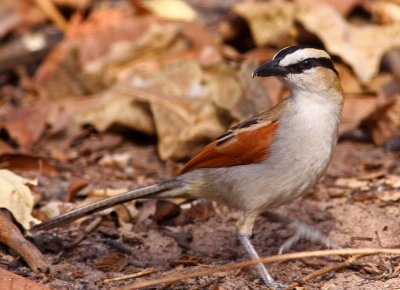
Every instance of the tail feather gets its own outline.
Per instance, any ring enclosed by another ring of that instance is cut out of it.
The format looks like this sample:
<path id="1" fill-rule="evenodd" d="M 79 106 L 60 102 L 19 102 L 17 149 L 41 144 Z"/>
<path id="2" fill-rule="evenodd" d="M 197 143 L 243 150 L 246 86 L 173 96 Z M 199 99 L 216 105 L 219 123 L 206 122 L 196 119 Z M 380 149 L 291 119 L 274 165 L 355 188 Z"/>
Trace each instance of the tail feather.
<path id="1" fill-rule="evenodd" d="M 65 213 L 41 223 L 33 226 L 31 229 L 31 231 L 50 229 L 56 227 L 69 223 L 82 217 L 111 207 L 120 204 L 136 199 L 149 197 L 158 195 L 164 192 L 169 191 L 174 189 L 178 189 L 183 187 L 183 181 L 177 178 L 174 178 L 161 183 L 149 186 L 120 194 L 116 196 L 97 201 Z"/>

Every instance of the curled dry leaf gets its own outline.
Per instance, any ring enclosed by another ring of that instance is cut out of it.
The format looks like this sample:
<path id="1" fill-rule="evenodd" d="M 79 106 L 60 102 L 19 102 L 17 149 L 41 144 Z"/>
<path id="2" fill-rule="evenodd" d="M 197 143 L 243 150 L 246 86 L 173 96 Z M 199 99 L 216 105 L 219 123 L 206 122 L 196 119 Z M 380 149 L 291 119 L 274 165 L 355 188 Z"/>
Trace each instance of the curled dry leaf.
<path id="1" fill-rule="evenodd" d="M 68 186 L 67 193 L 65 199 L 67 202 L 71 202 L 75 197 L 78 193 L 78 192 L 87 186 L 88 186 L 89 182 L 89 181 L 85 179 L 80 177 L 76 177 L 71 180 Z"/>
<path id="2" fill-rule="evenodd" d="M 360 81 L 366 83 L 369 81 L 377 74 L 381 60 L 384 54 L 393 48 L 400 45 L 400 38 L 396 36 L 400 35 L 400 23 L 382 26 L 376 25 L 366 25 L 358 26 L 348 23 L 335 8 L 329 5 L 315 3 L 312 5 L 297 3 L 278 2 L 268 3 L 261 3 L 245 2 L 236 5 L 233 10 L 248 21 L 255 41 L 257 46 L 289 44 L 292 39 L 293 31 L 295 28 L 295 22 L 301 23 L 306 30 L 314 34 L 322 41 L 326 48 L 330 53 L 338 56 L 351 67 Z M 268 27 L 272 29 L 264 29 Z"/>
<path id="3" fill-rule="evenodd" d="M 34 204 L 34 198 L 30 189 L 27 185 L 37 185 L 37 180 L 30 180 L 19 176 L 8 170 L 0 170 L 0 208 L 4 208 L 8 210 L 12 214 L 16 221 L 20 223 L 25 229 L 30 229 L 30 222 L 37 223 L 40 222 L 31 215 Z"/>
<path id="4" fill-rule="evenodd" d="M 347 23 L 338 12 L 329 6 L 324 5 L 303 6 L 297 15 L 297 18 L 307 30 L 318 36 L 330 53 L 340 56 L 343 61 L 350 65 L 361 82 L 366 83 L 372 79 L 377 74 L 381 60 L 384 54 L 391 49 L 400 45 L 400 38 L 396 36 L 400 35 L 400 23 L 382 26 L 374 25 L 368 25 L 358 26 Z"/>
<path id="5" fill-rule="evenodd" d="M 159 142 L 158 146 L 160 157 L 164 159 L 174 158 L 176 159 L 189 157 L 206 143 L 220 134 L 234 121 L 239 121 L 252 115 L 270 106 L 270 102 L 259 80 L 251 80 L 251 74 L 256 65 L 253 61 L 244 62 L 238 72 L 222 61 L 204 67 L 196 60 L 185 60 L 172 63 L 151 72 L 140 67 L 132 71 L 130 78 L 114 88 L 103 94 L 97 107 L 77 116 L 77 122 L 92 124 L 101 131 L 105 130 L 112 125 L 119 124 L 149 134 L 157 134 Z"/>

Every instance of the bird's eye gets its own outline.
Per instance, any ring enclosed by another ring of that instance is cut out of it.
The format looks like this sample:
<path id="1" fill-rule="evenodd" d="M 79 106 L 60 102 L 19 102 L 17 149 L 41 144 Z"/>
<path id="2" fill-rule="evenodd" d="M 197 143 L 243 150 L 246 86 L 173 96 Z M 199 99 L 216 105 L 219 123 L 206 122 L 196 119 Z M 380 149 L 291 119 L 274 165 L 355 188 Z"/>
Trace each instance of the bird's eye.
<path id="1" fill-rule="evenodd" d="M 309 60 L 305 60 L 304 59 L 303 64 L 304 69 L 308 69 L 312 68 L 312 64 L 313 65 L 311 61 Z"/>

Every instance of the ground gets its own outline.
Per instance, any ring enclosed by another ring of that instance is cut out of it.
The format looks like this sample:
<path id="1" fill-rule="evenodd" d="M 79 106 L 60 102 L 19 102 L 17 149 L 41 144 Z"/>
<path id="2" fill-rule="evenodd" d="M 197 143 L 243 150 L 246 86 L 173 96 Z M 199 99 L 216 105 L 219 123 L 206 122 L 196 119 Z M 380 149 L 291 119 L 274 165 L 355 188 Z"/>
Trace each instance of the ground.
<path id="1" fill-rule="evenodd" d="M 110 289 L 160 277 L 175 275 L 243 260 L 247 258 L 235 235 L 235 221 L 239 213 L 221 206 L 202 202 L 195 207 L 198 211 L 183 210 L 178 217 L 163 216 L 157 220 L 146 214 L 149 206 L 144 203 L 139 209 L 143 217 L 137 216 L 129 235 L 118 230 L 115 215 L 105 216 L 95 228 L 84 232 L 85 226 L 93 222 L 94 218 L 46 232 L 34 233 L 33 240 L 53 265 L 52 274 L 35 274 L 20 261 L 3 265 L 9 270 L 45 284 L 53 289 Z M 388 184 L 392 177 L 400 174 L 399 153 L 385 153 L 381 148 L 368 144 L 346 141 L 338 143 L 332 162 L 321 182 L 312 189 L 307 196 L 272 211 L 316 227 L 334 240 L 343 248 L 380 247 L 398 247 L 400 208 L 395 198 L 387 198 L 389 192 L 394 192 Z M 156 182 L 171 175 L 175 165 L 164 164 L 157 159 L 155 144 L 137 146 L 134 142 L 121 146 L 138 157 L 137 164 L 142 164 L 141 172 L 145 178 L 132 179 L 122 169 L 102 167 L 93 162 L 87 162 L 84 167 L 78 160 L 60 175 L 42 175 L 39 190 L 47 193 L 45 199 L 65 193 L 71 175 L 85 177 L 96 188 L 134 187 L 139 184 Z M 358 265 L 336 272 L 332 271 L 302 286 L 306 289 L 400 289 L 398 257 L 385 256 L 361 258 Z M 254 268 L 249 268 L 181 281 L 166 285 L 161 285 L 150 289 L 263 289 L 263 285 Z M 293 234 L 292 229 L 280 221 L 272 221 L 267 214 L 258 217 L 252 239 L 256 248 L 262 256 L 274 255 L 285 240 Z M 338 257 L 323 257 L 268 264 L 268 269 L 278 281 L 288 284 L 325 266 L 343 261 Z M 154 273 L 140 278 L 117 281 L 106 280 L 151 268 L 155 268 Z M 291 252 L 318 249 L 322 247 L 302 240 Z M 6 255 L 6 247 L 1 247 L 1 256 Z M 74 242 L 78 236 L 82 236 L 80 242 Z"/>

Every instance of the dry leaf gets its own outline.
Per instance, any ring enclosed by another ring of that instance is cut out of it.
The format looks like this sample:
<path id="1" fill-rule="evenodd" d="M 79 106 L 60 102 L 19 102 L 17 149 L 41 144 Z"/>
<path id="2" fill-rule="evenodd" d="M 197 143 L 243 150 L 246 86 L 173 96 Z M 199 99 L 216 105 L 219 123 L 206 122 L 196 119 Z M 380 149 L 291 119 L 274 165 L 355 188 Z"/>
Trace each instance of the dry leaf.
<path id="1" fill-rule="evenodd" d="M 103 131 L 113 125 L 119 124 L 149 134 L 157 134 L 159 154 L 162 159 L 190 157 L 205 144 L 223 132 L 234 121 L 240 121 L 270 106 L 270 102 L 259 80 L 252 79 L 251 74 L 256 65 L 253 61 L 247 61 L 243 63 L 239 71 L 233 69 L 222 61 L 202 67 L 197 60 L 176 61 L 150 72 L 141 67 L 132 70 L 130 77 L 107 92 L 99 99 L 97 107 L 77 116 L 77 121 L 81 123 L 89 123 L 95 126 L 98 130 Z"/>
<path id="2" fill-rule="evenodd" d="M 389 175 L 384 179 L 385 184 L 389 185 L 395 189 L 400 189 L 400 176 L 394 175 Z"/>
<path id="3" fill-rule="evenodd" d="M 381 1 L 369 1 L 363 6 L 367 6 L 367 7 L 372 14 L 375 20 L 383 24 L 387 24 L 400 23 L 400 3 L 395 1 L 385 1 L 379 0 Z"/>
<path id="4" fill-rule="evenodd" d="M 153 14 L 158 16 L 162 18 L 173 20 L 194 21 L 197 16 L 195 11 L 186 1 L 180 0 L 140 0 L 141 4 L 146 8 Z"/>
<path id="5" fill-rule="evenodd" d="M 48 122 L 48 117 L 52 110 L 57 110 L 56 105 L 48 103 L 49 104 L 41 104 L 34 107 L 26 108 L 20 108 L 15 110 L 8 116 L 4 120 L 0 121 L 0 127 L 6 130 L 11 138 L 16 141 L 19 146 L 26 150 L 30 150 L 33 144 L 38 141 L 44 132 Z"/>
<path id="6" fill-rule="evenodd" d="M 355 95 L 358 94 L 364 94 L 365 89 L 361 84 L 357 78 L 349 67 L 343 64 L 339 63 L 334 63 L 335 67 L 338 72 L 340 77 L 340 81 L 343 89 L 343 91 L 347 98 L 348 93 L 349 94 Z"/>
<path id="7" fill-rule="evenodd" d="M 385 141 L 394 137 L 400 132 L 400 95 L 395 96 L 395 97 L 385 101 L 378 106 L 371 115 L 366 118 L 362 121 L 361 128 L 370 134 L 375 144 L 381 145 L 385 143 Z"/>
<path id="8" fill-rule="evenodd" d="M 358 26 L 348 23 L 340 14 L 337 10 L 331 6 L 319 3 L 311 5 L 295 3 L 281 2 L 263 3 L 255 2 L 246 2 L 235 5 L 234 11 L 247 20 L 250 26 L 255 41 L 257 46 L 290 44 L 293 40 L 295 25 L 296 21 L 302 24 L 307 31 L 316 35 L 323 43 L 325 47 L 331 54 L 340 56 L 342 60 L 351 66 L 357 77 L 361 82 L 366 83 L 369 81 L 377 74 L 381 60 L 384 54 L 391 49 L 400 45 L 400 38 L 396 36 L 400 35 L 400 23 L 382 26 L 376 25 L 366 25 Z"/>
<path id="9" fill-rule="evenodd" d="M 40 8 L 32 1 L 9 1 L 12 2 L 18 12 L 19 17 L 18 30 L 25 31 L 25 30 L 36 26 L 43 23 L 47 20 L 46 16 Z"/>
<path id="10" fill-rule="evenodd" d="M 297 3 L 304 4 L 316 4 L 325 3 L 329 5 L 334 7 L 336 9 L 344 16 L 348 15 L 349 12 L 355 7 L 363 2 L 363 0 L 345 0 L 347 1 L 339 0 L 296 0 Z"/>
<path id="11" fill-rule="evenodd" d="M 384 54 L 392 48 L 400 45 L 400 39 L 398 36 L 400 33 L 400 23 L 386 26 L 370 25 L 357 26 L 347 23 L 335 9 L 326 5 L 312 5 L 308 6 L 300 6 L 296 19 L 302 23 L 306 30 L 317 35 L 324 44 L 326 49 L 332 54 L 340 56 L 343 61 L 350 65 L 360 81 L 366 83 L 372 79 L 378 72 L 381 60 Z"/>
<path id="12" fill-rule="evenodd" d="M 372 113 L 376 108 L 379 102 L 377 96 L 359 95 L 346 95 L 342 112 L 342 117 L 339 132 L 341 134 L 349 132 L 355 129 L 360 125 L 361 121 Z"/>
<path id="13" fill-rule="evenodd" d="M 9 144 L 4 141 L 0 139 L 0 150 L 1 154 L 8 153 L 6 154 L 11 154 L 16 150 L 9 145 Z M 7 162 L 4 166 L 3 162 L 0 161 L 0 167 L 4 167 L 8 165 Z"/>
<path id="14" fill-rule="evenodd" d="M 92 262 L 95 268 L 105 272 L 121 272 L 123 271 L 125 267 L 129 265 L 129 258 L 122 254 L 119 253 L 108 256 L 102 256 L 96 259 Z"/>
<path id="15" fill-rule="evenodd" d="M 155 24 L 150 26 L 144 34 L 135 41 L 118 41 L 111 45 L 109 51 L 102 57 L 100 57 L 93 61 L 87 63 L 83 68 L 85 74 L 89 75 L 93 78 L 97 78 L 101 79 L 104 85 L 108 86 L 119 81 L 123 81 L 136 66 L 142 67 L 150 72 L 155 69 L 159 68 L 161 62 L 163 57 L 167 57 L 173 56 L 173 62 L 181 57 L 180 53 L 188 50 L 191 46 L 191 39 L 185 36 L 182 32 L 182 27 L 175 24 L 165 24 L 163 25 Z"/>
<path id="16" fill-rule="evenodd" d="M 338 178 L 335 183 L 335 185 L 341 187 L 345 187 L 355 189 L 359 189 L 359 188 L 363 189 L 368 188 L 368 181 L 363 180 L 359 180 L 355 178 Z"/>
<path id="17" fill-rule="evenodd" d="M 89 182 L 89 181 L 85 179 L 80 177 L 78 177 L 71 179 L 68 186 L 67 193 L 65 200 L 68 202 L 72 202 L 79 191 L 88 186 Z"/>
<path id="18" fill-rule="evenodd" d="M 295 10 L 295 6 L 292 3 L 282 2 L 244 2 L 237 4 L 233 7 L 234 12 L 246 19 L 251 29 L 254 40 L 257 46 L 262 47 L 268 45 L 272 45 L 280 47 L 288 46 L 294 42 L 294 36 L 293 31 L 295 14 L 299 12 Z"/>
<path id="19" fill-rule="evenodd" d="M 96 152 L 101 151 L 105 151 L 110 150 L 117 147 L 122 144 L 123 140 L 122 136 L 114 134 L 106 133 L 106 134 L 94 136 L 91 138 L 85 138 L 82 142 L 76 149 L 80 155 L 87 155 Z"/>
<path id="20" fill-rule="evenodd" d="M 0 289 L 17 290 L 49 290 L 51 289 L 42 284 L 37 283 L 24 277 L 17 275 L 4 269 L 0 268 Z"/>
<path id="21" fill-rule="evenodd" d="M 34 0 L 34 2 L 46 15 L 59 29 L 63 31 L 67 30 L 68 26 L 68 22 L 57 8 L 54 2 L 53 1 L 45 0 Z"/>
<path id="22" fill-rule="evenodd" d="M 161 224 L 176 217 L 180 214 L 181 211 L 180 206 L 170 201 L 166 200 L 157 200 L 156 202 L 154 215 L 153 213 L 152 218 L 156 223 L 157 223 Z"/>
<path id="23" fill-rule="evenodd" d="M 117 167 L 122 169 L 130 166 L 131 161 L 134 157 L 133 158 L 132 152 L 125 152 L 123 153 L 118 153 L 112 154 L 108 153 L 101 158 L 98 163 L 103 166 L 108 166 L 112 167 L 117 166 Z"/>
<path id="24" fill-rule="evenodd" d="M 93 0 L 52 0 L 56 5 L 61 6 L 65 6 L 73 8 L 78 10 L 82 10 L 87 8 L 88 6 L 92 4 Z"/>
<path id="25" fill-rule="evenodd" d="M 72 203 L 69 203 L 56 200 L 48 201 L 45 205 L 40 208 L 40 212 L 44 214 L 47 218 L 53 218 L 59 215 L 69 211 L 73 209 L 74 207 Z"/>
<path id="26" fill-rule="evenodd" d="M 0 127 L 8 132 L 8 134 L 19 146 L 22 151 L 29 151 L 35 143 L 37 143 L 44 134 L 50 135 L 58 133 L 65 129 L 68 125 L 69 117 L 62 106 L 51 102 L 42 102 L 30 107 L 24 107 L 18 108 L 11 112 L 7 117 L 0 121 Z"/>
<path id="27" fill-rule="evenodd" d="M 15 5 L 11 2 L 13 1 L 8 1 L 5 3 L 1 3 L 0 10 L 0 38 L 1 38 L 12 30 L 17 27 L 20 17 L 17 12 Z"/>
<path id="28" fill-rule="evenodd" d="M 195 221 L 204 221 L 211 217 L 215 213 L 215 209 L 212 201 L 205 199 L 203 200 L 197 200 L 193 202 L 190 203 L 188 208 L 186 209 L 185 207 L 185 212 L 184 212 L 186 216 Z"/>
<path id="29" fill-rule="evenodd" d="M 1 144 L 0 147 L 0 152 L 2 152 L 0 155 L 0 167 L 6 169 L 12 170 L 19 169 L 17 170 L 35 171 L 39 171 L 49 173 L 55 173 L 58 171 L 56 167 L 50 163 L 48 159 L 40 156 L 30 155 L 19 153 L 8 153 L 1 150 Z"/>
<path id="30" fill-rule="evenodd" d="M 98 9 L 93 12 L 87 20 L 83 21 L 81 16 L 77 15 L 71 20 L 68 32 L 63 41 L 56 46 L 46 58 L 35 74 L 35 80 L 40 84 L 45 85 L 49 95 L 54 98 L 62 98 L 73 95 L 87 94 L 98 90 L 101 85 L 95 80 L 85 76 L 81 71 L 82 66 L 102 56 L 108 52 L 112 44 L 119 41 L 133 41 L 146 32 L 153 22 L 157 22 L 157 20 L 150 16 L 134 17 L 128 11 L 121 9 Z"/>
<path id="31" fill-rule="evenodd" d="M 378 198 L 383 201 L 390 202 L 396 202 L 400 200 L 400 191 L 396 190 L 398 191 L 383 191 L 378 194 Z"/>
<path id="32" fill-rule="evenodd" d="M 34 199 L 31 191 L 27 185 L 37 185 L 37 180 L 32 180 L 26 179 L 15 174 L 8 170 L 0 170 L 0 208 L 4 208 L 11 212 L 14 218 L 26 229 L 30 229 L 30 222 L 36 223 L 40 222 L 31 215 L 33 209 L 34 203 Z"/>
<path id="33" fill-rule="evenodd" d="M 124 94 L 120 94 L 117 90 L 113 89 L 104 93 L 98 98 L 96 106 L 94 108 L 90 109 L 75 117 L 76 122 L 83 124 L 91 124 L 101 131 L 105 131 L 114 125 L 122 126 L 130 128 L 134 128 L 138 131 L 150 135 L 155 133 L 154 123 L 149 113 L 149 109 L 147 104 L 138 101 L 132 96 Z"/>

